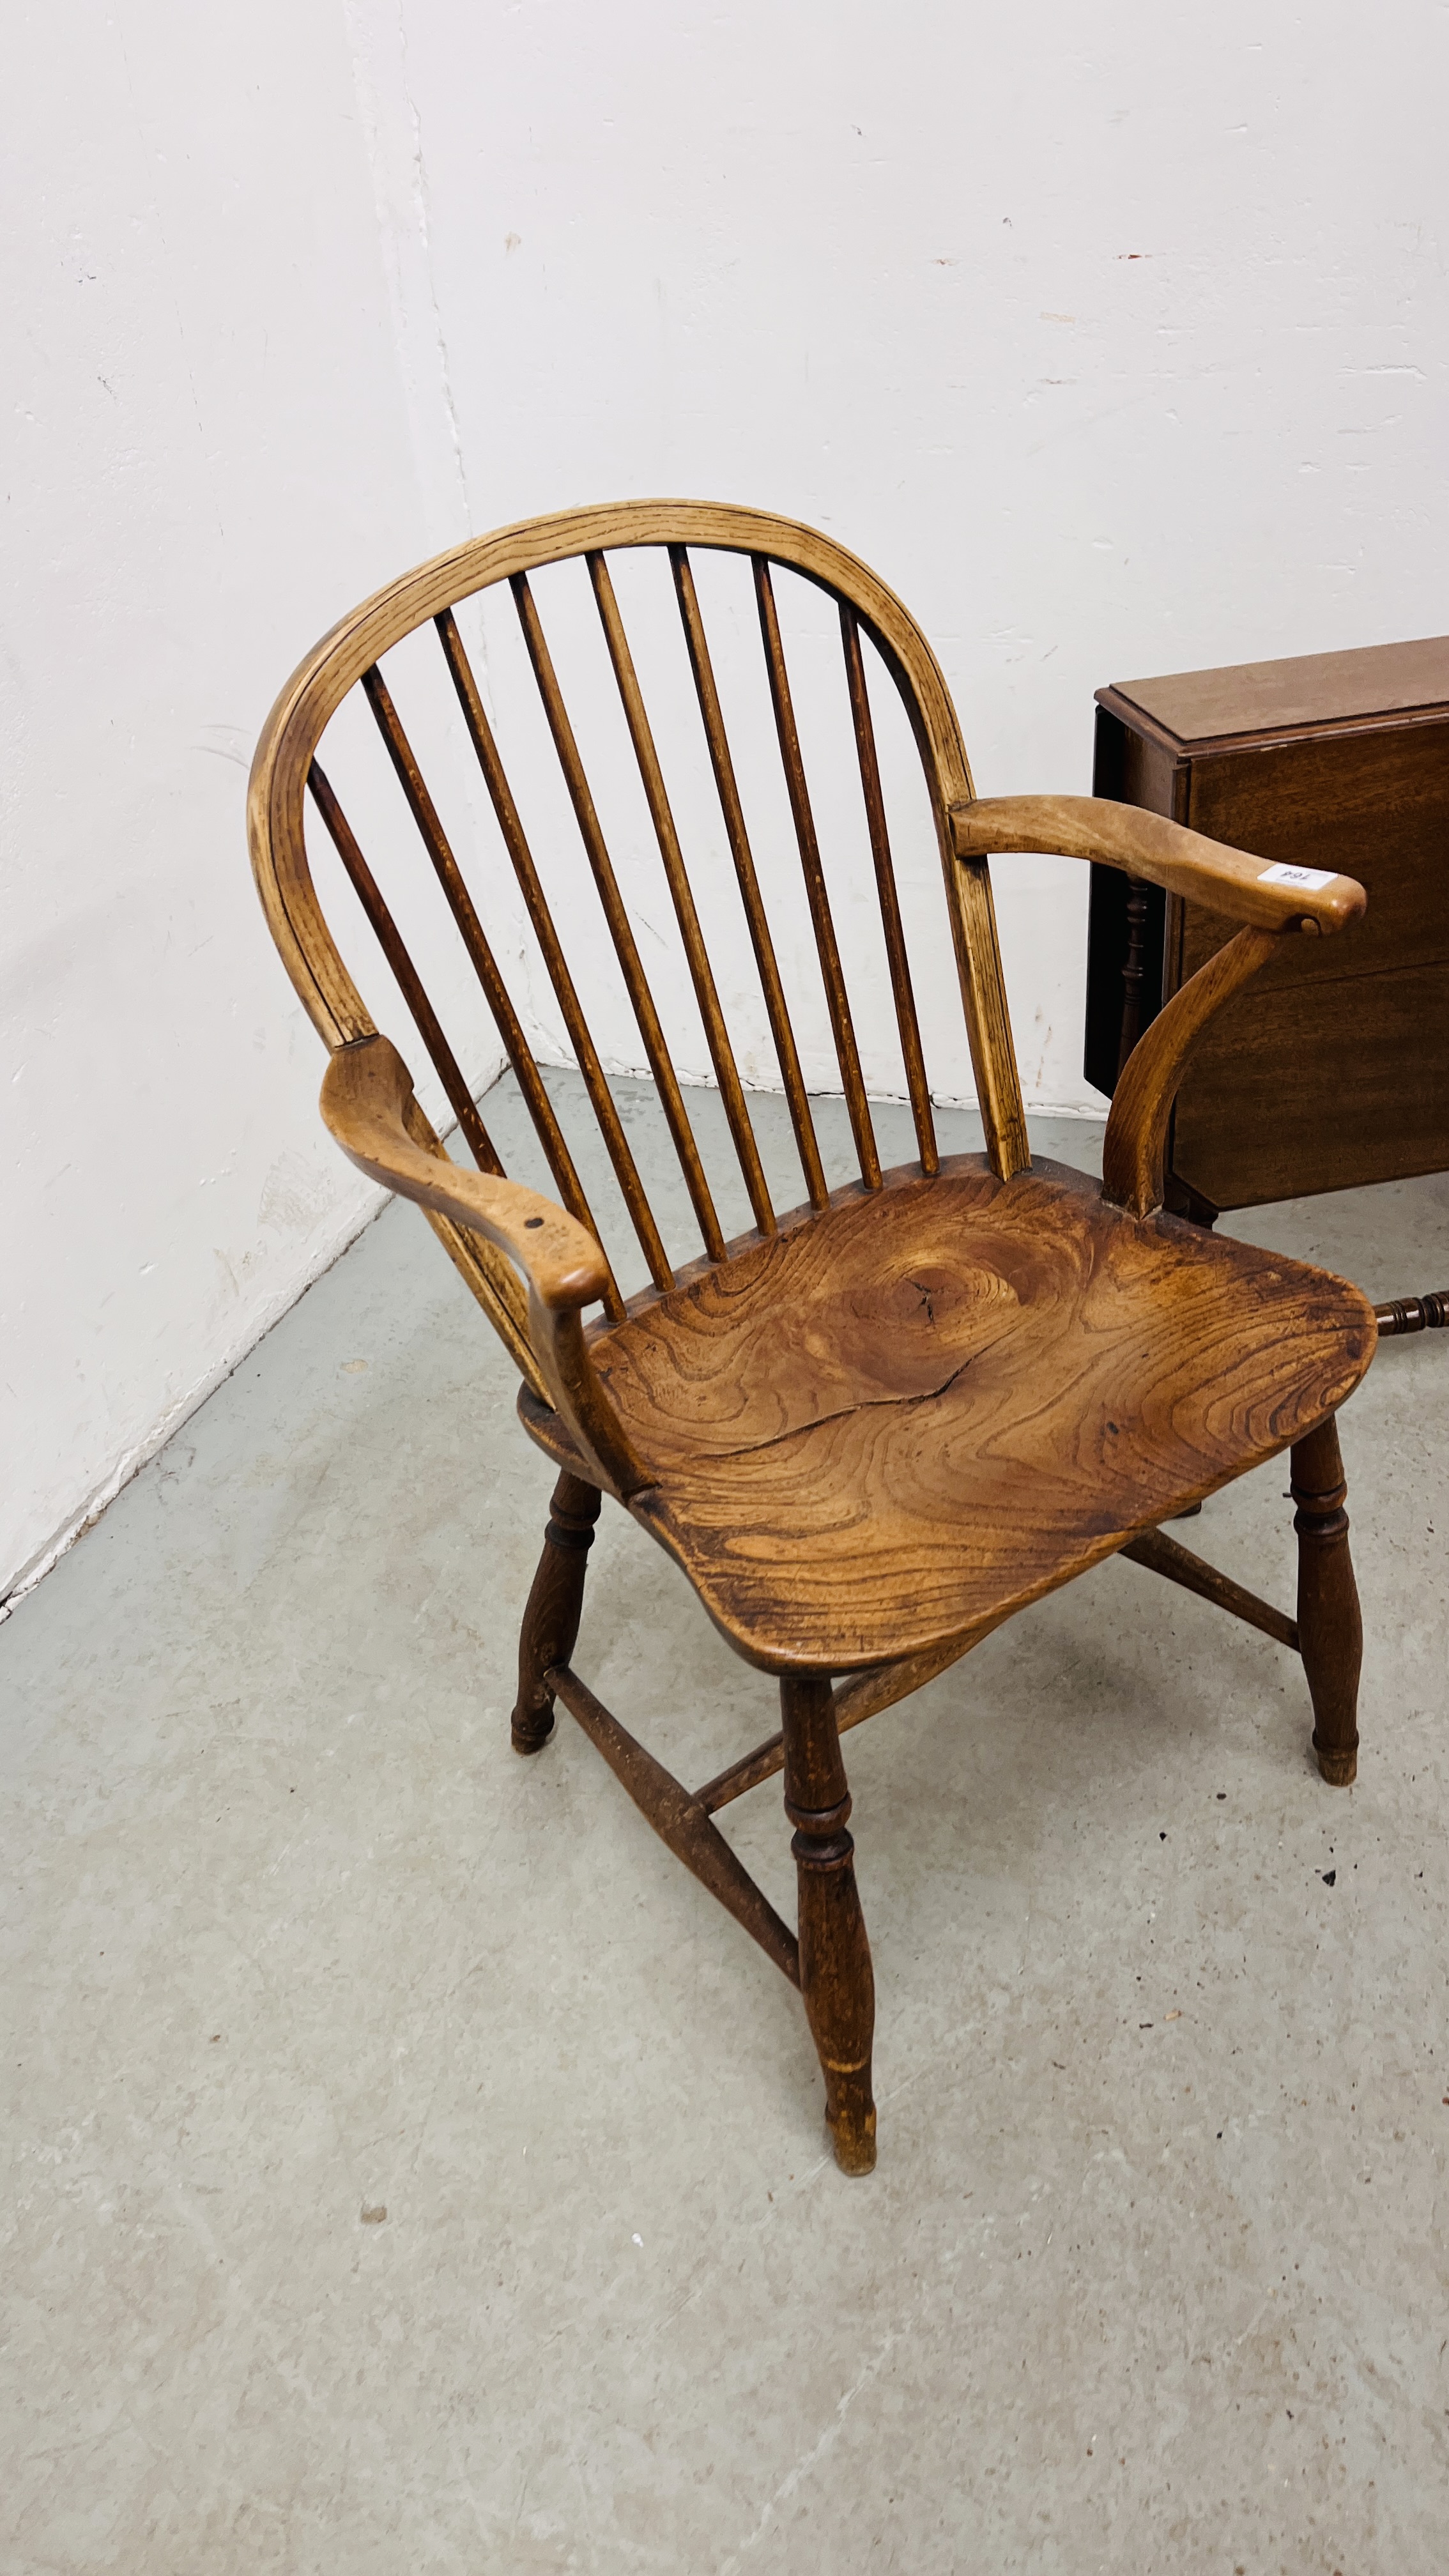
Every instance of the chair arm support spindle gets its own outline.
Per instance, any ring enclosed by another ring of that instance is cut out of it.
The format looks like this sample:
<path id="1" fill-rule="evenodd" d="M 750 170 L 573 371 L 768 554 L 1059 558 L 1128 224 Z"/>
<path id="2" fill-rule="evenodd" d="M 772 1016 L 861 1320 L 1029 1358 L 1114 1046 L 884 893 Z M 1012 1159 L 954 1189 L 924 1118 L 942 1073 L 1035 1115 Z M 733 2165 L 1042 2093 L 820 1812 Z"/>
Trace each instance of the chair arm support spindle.
<path id="1" fill-rule="evenodd" d="M 1169 1001 L 1137 1042 L 1117 1083 L 1107 1123 L 1103 1149 L 1103 1198 L 1142 1216 L 1151 1213 L 1163 1204 L 1168 1129 L 1173 1103 L 1193 1048 L 1216 1011 L 1259 970 L 1277 948 L 1279 933 L 1246 927 L 1210 958 Z"/>

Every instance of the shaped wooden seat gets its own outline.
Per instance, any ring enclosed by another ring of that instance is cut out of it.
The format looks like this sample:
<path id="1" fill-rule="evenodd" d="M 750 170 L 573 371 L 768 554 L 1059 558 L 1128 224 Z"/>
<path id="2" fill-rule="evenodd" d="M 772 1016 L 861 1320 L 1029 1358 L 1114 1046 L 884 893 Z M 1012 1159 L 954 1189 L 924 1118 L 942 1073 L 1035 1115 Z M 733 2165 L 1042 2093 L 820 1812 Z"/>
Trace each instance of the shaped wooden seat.
<path id="1" fill-rule="evenodd" d="M 854 1669 L 964 1643 L 1306 1432 L 1350 1392 L 1375 1344 L 1371 1316 L 1356 1288 L 1162 1215 L 1146 1226 L 1106 1204 L 1084 1175 L 1042 1162 L 1002 1184 L 981 1158 L 957 1158 L 928 1181 L 910 1171 L 703 1274 L 592 1344 L 593 1363 L 631 1443 L 657 1477 L 657 1498 L 639 1506 L 731 1643 L 765 1670 Z"/>
<path id="2" fill-rule="evenodd" d="M 1303 1655 L 1324 1778 L 1354 1778 L 1360 1633 L 1334 1414 L 1370 1363 L 1375 1317 L 1356 1290 L 1324 1273 L 1204 1232 L 1161 1210 L 1172 1096 L 1197 1033 L 1288 936 L 1335 934 L 1363 911 L 1362 889 L 1328 873 L 1276 869 L 1141 811 L 1073 797 L 976 800 L 947 686 L 920 628 L 867 568 L 817 533 L 755 512 L 686 503 L 634 503 L 500 530 L 406 576 L 335 627 L 282 691 L 254 763 L 250 817 L 257 880 L 283 959 L 330 1052 L 323 1116 L 358 1167 L 418 1202 L 520 1368 L 522 1423 L 562 1471 L 521 1637 L 515 1749 L 539 1751 L 563 1702 L 666 1841 L 801 1989 L 821 2063 L 838 2162 L 857 2173 L 874 2163 L 871 1962 L 855 1884 L 841 1734 L 947 1667 L 1013 1612 L 1118 1550 L 1196 1591 Z M 1244 925 L 1155 1019 L 1120 1079 L 1105 1140 L 1102 1183 L 1030 1158 L 993 918 L 988 855 L 1018 849 L 1109 861 Z M 692 1793 L 661 1768 L 572 1670 L 588 1550 L 605 1493 L 672 1555 L 729 1643 L 780 1682 L 781 1730 Z M 836 838 L 818 828 L 775 588 L 782 567 L 835 602 L 865 847 L 918 1157 L 883 1171 L 834 906 L 845 889 Z M 434 901 L 511 1063 L 558 1198 L 505 1178 L 464 1067 L 480 1050 L 450 1036 L 318 745 L 357 690 L 423 852 Z M 770 729 L 859 1180 L 830 1188 L 794 1025 L 802 1000 L 776 951 L 786 873 L 777 823 L 750 824 L 690 554 L 708 548 L 749 566 Z M 952 941 L 986 1152 L 941 1157 L 887 813 L 870 669 L 905 707 L 940 858 L 940 933 Z M 621 882 L 529 576 L 581 557 L 677 941 L 663 1009 L 635 934 L 638 870 Z M 686 850 L 609 567 L 618 549 L 661 549 L 718 809 Z M 1160 1526 L 1247 1469 L 1291 1446 L 1300 1551 L 1296 1621 L 1196 1559 Z M 529 829 L 454 611 L 491 590 L 509 596 L 564 798 L 542 836 Z M 583 999 L 612 953 L 704 1251 L 676 1261 L 652 1209 Z M 305 834 L 308 798 L 366 927 L 477 1168 L 453 1162 L 418 1104 L 407 1060 L 374 1025 L 320 906 Z M 421 666 L 380 664 L 431 623 L 463 738 L 494 819 L 492 862 L 446 827 L 399 706 Z M 769 1047 L 790 1115 L 805 1200 L 785 1214 L 773 1202 L 738 1061 L 739 971 L 717 976 L 703 928 L 724 879 L 737 902 L 758 982 L 751 1048 Z M 526 1028 L 546 978 L 650 1286 L 627 1299 Z M 792 1933 L 740 1866 L 714 1815 L 781 1769 L 797 1867 L 800 1929 Z M 728 1241 L 664 1023 L 690 1000 L 754 1223 Z M 558 811 L 568 812 L 599 908 L 591 926 L 559 884 Z M 498 914 L 489 889 L 512 878 L 527 934 Z"/>

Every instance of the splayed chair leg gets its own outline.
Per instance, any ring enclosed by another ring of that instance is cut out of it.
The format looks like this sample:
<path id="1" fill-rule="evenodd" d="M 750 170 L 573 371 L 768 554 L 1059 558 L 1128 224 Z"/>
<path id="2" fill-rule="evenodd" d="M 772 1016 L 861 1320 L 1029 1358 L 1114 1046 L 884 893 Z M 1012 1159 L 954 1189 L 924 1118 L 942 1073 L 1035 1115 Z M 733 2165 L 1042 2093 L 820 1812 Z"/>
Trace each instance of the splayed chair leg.
<path id="1" fill-rule="evenodd" d="M 1323 1779 L 1331 1785 L 1351 1785 L 1357 1771 L 1357 1701 L 1362 1652 L 1362 1621 L 1348 1539 L 1349 1523 L 1344 1506 L 1346 1491 L 1335 1418 L 1331 1417 L 1292 1449 L 1292 1484 L 1299 1558 L 1297 1615 L 1301 1650 L 1314 1710 L 1313 1744 Z"/>
<path id="2" fill-rule="evenodd" d="M 569 1663 L 580 1625 L 587 1561 L 603 1499 L 597 1489 L 566 1471 L 561 1475 L 553 1495 L 543 1550 L 527 1603 L 520 1637 L 518 1700 L 511 1717 L 512 1746 L 520 1754 L 534 1754 L 546 1743 L 554 1725 L 554 1695 L 542 1678 L 550 1668 Z"/>
<path id="3" fill-rule="evenodd" d="M 797 1867 L 800 1977 L 803 1999 L 825 2079 L 828 2122 L 839 2167 L 850 2175 L 868 2174 L 876 2162 L 876 2116 L 871 2089 L 874 1994 L 871 1958 L 855 1881 L 852 1839 L 847 1829 L 850 1803 L 829 1679 L 812 1676 L 781 1679 L 785 1811 L 795 1830 L 792 1848 Z"/>

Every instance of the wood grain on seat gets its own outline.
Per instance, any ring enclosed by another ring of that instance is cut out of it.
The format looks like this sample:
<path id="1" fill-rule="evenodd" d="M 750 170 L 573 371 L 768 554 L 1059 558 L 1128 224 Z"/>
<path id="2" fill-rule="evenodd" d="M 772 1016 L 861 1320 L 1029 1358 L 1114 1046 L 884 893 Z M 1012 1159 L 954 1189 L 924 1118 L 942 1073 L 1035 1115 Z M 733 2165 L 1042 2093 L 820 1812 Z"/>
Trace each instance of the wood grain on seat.
<path id="1" fill-rule="evenodd" d="M 719 1627 L 749 1659 L 775 1671 L 865 1666 L 922 1652 L 1011 1612 L 1301 1436 L 1348 1396 L 1374 1351 L 1373 1314 L 1358 1290 L 1328 1275 L 1159 1214 L 1145 1223 L 1102 1203 L 1095 1181 L 1048 1162 L 1001 1184 L 981 1157 L 950 1157 L 934 1181 L 911 1169 L 888 1175 L 882 1193 L 849 1192 L 819 1216 L 712 1268 L 592 1343 L 594 1363 L 633 1447 L 660 1483 L 634 1506 L 681 1563 Z"/>

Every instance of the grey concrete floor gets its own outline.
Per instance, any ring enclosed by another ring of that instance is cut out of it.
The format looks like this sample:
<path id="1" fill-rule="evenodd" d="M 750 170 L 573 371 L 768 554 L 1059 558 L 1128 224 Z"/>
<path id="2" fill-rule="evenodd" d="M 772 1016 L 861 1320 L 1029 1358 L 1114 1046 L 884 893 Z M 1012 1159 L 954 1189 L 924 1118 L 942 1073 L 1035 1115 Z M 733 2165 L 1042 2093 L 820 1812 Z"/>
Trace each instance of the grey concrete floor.
<path id="1" fill-rule="evenodd" d="M 1302 1675 L 1291 1656 L 1141 1571 L 1116 1562 L 1032 1610 L 932 1688 L 848 1739 L 860 1878 L 878 1971 L 879 2168 L 850 2184 L 826 2155 L 819 2079 L 797 1997 L 657 1842 L 568 1719 L 534 1763 L 507 1749 L 513 1647 L 551 1477 L 514 1422 L 509 1367 L 415 1212 L 391 1208 L 0 1630 L 6 1858 L 3 2554 L 6 2571 L 668 2571 L 1323 2571 L 1441 2570 L 1449 2447 L 1446 1585 L 1449 1335 L 1386 1346 L 1343 1420 L 1367 1642 L 1360 1785 L 1333 1794 L 1311 1768 Z M 577 1662 L 604 1698 L 686 1777 L 703 1778 L 772 1726 L 771 1688 L 728 1654 L 663 1556 L 611 1508 L 597 1549 Z M 1257 1213 L 1236 1230 L 1346 1270 L 1377 1296 L 1449 1281 L 1449 1181 L 1434 1180 Z M 1292 1543 L 1281 1463 L 1218 1498 L 1185 1536 L 1232 1571 L 1291 1603 Z M 775 1783 L 729 1811 L 729 1832 L 782 1908 L 792 1890 Z M 1037 1148 L 1086 1161 L 1100 1131 L 1062 1124 Z"/>

